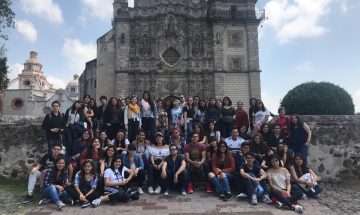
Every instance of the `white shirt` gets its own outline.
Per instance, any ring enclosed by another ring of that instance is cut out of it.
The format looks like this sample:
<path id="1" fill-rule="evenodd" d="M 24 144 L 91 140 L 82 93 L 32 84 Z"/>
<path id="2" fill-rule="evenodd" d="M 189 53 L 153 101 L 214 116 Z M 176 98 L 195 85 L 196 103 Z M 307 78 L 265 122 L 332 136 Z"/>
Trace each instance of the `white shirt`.
<path id="1" fill-rule="evenodd" d="M 266 116 L 270 116 L 270 113 L 266 108 L 265 111 L 258 111 L 254 114 L 253 114 L 255 119 L 255 123 L 257 123 L 257 124 L 262 122 L 265 118 Z"/>
<path id="2" fill-rule="evenodd" d="M 270 180 L 272 180 L 273 184 L 279 187 L 284 190 L 288 189 L 287 188 L 285 179 L 290 179 L 290 173 L 284 168 L 282 168 L 281 171 L 277 172 L 268 171 L 267 173 L 269 181 Z"/>
<path id="3" fill-rule="evenodd" d="M 245 140 L 240 137 L 239 137 L 235 140 L 231 137 L 229 137 L 225 139 L 225 141 L 231 152 L 236 152 L 240 150 L 242 144 Z"/>
<path id="4" fill-rule="evenodd" d="M 154 156 L 155 161 L 156 160 L 159 159 L 163 159 L 170 154 L 169 148 L 167 147 L 165 148 L 161 148 L 149 147 L 149 154 Z"/>
<path id="5" fill-rule="evenodd" d="M 106 169 L 104 173 L 104 178 L 109 178 L 110 182 L 122 182 L 126 179 L 125 176 L 125 171 L 129 169 L 124 166 L 121 173 L 116 169 L 114 172 L 111 168 Z M 114 187 L 109 187 L 105 186 L 105 190 L 111 192 L 115 192 L 115 190 L 118 190 Z"/>

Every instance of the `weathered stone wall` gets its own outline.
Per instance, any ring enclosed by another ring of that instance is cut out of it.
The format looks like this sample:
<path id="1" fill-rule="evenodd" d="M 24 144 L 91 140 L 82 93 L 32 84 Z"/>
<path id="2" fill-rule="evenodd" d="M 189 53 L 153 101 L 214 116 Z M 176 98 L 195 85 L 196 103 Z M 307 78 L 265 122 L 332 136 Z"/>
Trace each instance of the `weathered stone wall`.
<path id="1" fill-rule="evenodd" d="M 360 180 L 360 116 L 302 116 L 305 122 L 309 124 L 313 134 L 308 158 L 309 164 L 321 177 L 323 181 L 341 181 L 349 179 L 356 180 Z M 21 119 L 17 118 L 0 118 L 0 176 L 19 178 L 25 178 L 31 168 L 47 150 L 45 133 L 41 128 L 42 118 L 36 118 Z"/>

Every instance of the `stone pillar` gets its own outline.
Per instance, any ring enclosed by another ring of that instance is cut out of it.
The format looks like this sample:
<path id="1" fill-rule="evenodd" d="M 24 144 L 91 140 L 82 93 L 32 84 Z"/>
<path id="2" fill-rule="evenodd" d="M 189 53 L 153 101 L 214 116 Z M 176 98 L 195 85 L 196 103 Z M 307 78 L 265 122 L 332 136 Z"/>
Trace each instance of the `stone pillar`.
<path id="1" fill-rule="evenodd" d="M 128 96 L 129 96 L 129 89 L 130 85 L 129 82 L 130 82 L 129 78 L 129 74 L 124 72 L 125 73 L 118 73 L 116 74 L 115 91 L 115 96 L 118 98 L 124 98 Z"/>
<path id="2" fill-rule="evenodd" d="M 259 62 L 259 58 L 258 37 L 258 31 L 257 24 L 249 24 L 246 26 L 247 30 L 247 51 L 248 55 L 247 59 L 248 63 L 249 79 L 249 97 L 261 98 L 261 88 L 260 77 Z"/>

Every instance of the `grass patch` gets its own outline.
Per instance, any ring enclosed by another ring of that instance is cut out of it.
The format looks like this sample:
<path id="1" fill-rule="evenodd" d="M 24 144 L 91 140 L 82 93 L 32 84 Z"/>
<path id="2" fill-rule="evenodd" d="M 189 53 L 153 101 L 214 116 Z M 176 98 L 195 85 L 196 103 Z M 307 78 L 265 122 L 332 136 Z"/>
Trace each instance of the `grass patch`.
<path id="1" fill-rule="evenodd" d="M 26 194 L 27 188 L 27 181 L 23 180 L 11 179 L 7 179 L 3 177 L 0 177 L 0 214 L 25 214 L 35 207 L 37 205 L 34 202 L 30 204 L 26 205 L 21 204 L 21 203 L 24 198 Z M 35 197 L 39 196 L 39 193 L 34 193 Z"/>

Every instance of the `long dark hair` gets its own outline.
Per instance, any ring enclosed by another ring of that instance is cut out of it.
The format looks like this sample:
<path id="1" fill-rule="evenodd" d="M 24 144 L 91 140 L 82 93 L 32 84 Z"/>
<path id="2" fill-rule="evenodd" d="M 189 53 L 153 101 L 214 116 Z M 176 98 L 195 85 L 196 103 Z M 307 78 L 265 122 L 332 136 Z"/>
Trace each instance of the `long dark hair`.
<path id="1" fill-rule="evenodd" d="M 199 103 L 198 108 L 201 112 L 205 112 L 207 108 L 207 104 L 206 104 L 205 100 L 200 100 Z M 201 104 L 201 103 L 202 102 L 205 104 L 203 108 L 200 104 Z"/>
<path id="2" fill-rule="evenodd" d="M 71 113 L 74 113 L 76 110 L 76 103 L 80 103 L 81 105 L 81 106 L 78 111 L 78 113 L 81 113 L 81 109 L 82 110 L 84 106 L 83 107 L 83 102 L 80 100 L 78 100 L 74 102 L 71 107 Z"/>
<path id="3" fill-rule="evenodd" d="M 90 159 L 92 159 L 93 153 L 93 143 L 96 139 L 99 140 L 100 143 L 100 141 L 99 138 L 95 138 L 93 139 L 92 139 L 91 143 L 87 148 L 87 157 Z M 98 150 L 98 157 L 101 157 L 102 153 L 102 149 L 100 144 L 100 148 Z"/>
<path id="4" fill-rule="evenodd" d="M 121 165 L 119 169 L 118 170 L 121 174 L 123 167 L 123 161 L 119 155 L 116 156 L 112 159 L 110 168 L 115 172 L 116 169 L 115 169 L 114 165 L 116 160 L 121 160 Z"/>
<path id="5" fill-rule="evenodd" d="M 297 118 L 298 121 L 295 125 L 293 121 L 292 120 L 291 127 L 293 130 L 296 125 L 299 129 L 300 128 L 303 127 L 304 123 L 302 119 L 301 119 L 299 115 L 292 115 L 293 118 L 293 116 Z"/>
<path id="6" fill-rule="evenodd" d="M 294 166 L 293 164 L 296 173 L 298 177 L 300 177 L 304 174 L 309 173 L 309 166 L 308 168 L 307 164 L 306 160 L 305 160 L 303 155 L 300 153 L 296 153 L 294 157 Z M 296 157 L 298 157 L 302 159 L 303 161 L 302 165 L 299 167 L 297 166 L 295 161 Z"/>
<path id="7" fill-rule="evenodd" d="M 142 97 L 142 99 L 144 99 L 144 95 L 147 94 L 148 96 L 148 98 L 147 102 L 148 102 L 151 108 L 151 111 L 154 112 L 155 112 L 155 105 L 151 97 L 151 95 L 149 91 L 144 91 Z"/>
<path id="8" fill-rule="evenodd" d="M 226 95 L 223 99 L 222 104 L 223 107 L 226 99 L 227 100 L 228 100 L 229 103 L 228 106 L 232 106 L 232 102 L 230 98 L 227 96 Z"/>
<path id="9" fill-rule="evenodd" d="M 65 157 L 61 156 L 60 156 L 55 160 L 55 164 L 52 170 L 53 170 L 51 177 L 53 181 L 60 181 L 62 182 L 66 180 L 68 170 L 66 166 L 66 162 L 65 161 L 66 161 Z M 57 167 L 57 163 L 61 160 L 64 160 L 65 163 L 65 167 L 62 169 L 60 174 L 58 178 L 57 175 L 57 174 L 59 170 Z"/>
<path id="10" fill-rule="evenodd" d="M 108 157 L 107 153 L 109 149 L 113 149 L 114 151 L 114 155 L 112 159 L 112 160 L 116 157 L 117 149 L 115 146 L 111 145 L 110 144 L 104 152 L 104 160 L 107 164 L 108 163 L 110 158 Z"/>
<path id="11" fill-rule="evenodd" d="M 126 132 L 124 130 L 120 129 L 120 130 L 116 132 L 116 135 L 114 139 L 114 146 L 126 147 L 125 146 L 125 141 L 126 137 L 125 136 Z M 120 132 L 124 134 L 124 136 L 122 140 L 121 139 L 121 143 L 117 138 L 117 134 L 120 133 Z"/>
<path id="12" fill-rule="evenodd" d="M 80 176 L 81 176 L 80 181 L 81 184 L 85 184 L 87 183 L 85 175 L 85 171 L 84 168 L 87 163 L 89 163 L 91 165 L 91 169 L 92 167 L 90 174 L 94 177 L 92 178 L 96 178 L 97 175 L 95 165 L 93 161 L 91 160 L 85 160 L 82 166 L 81 165 L 81 169 Z"/>
<path id="13" fill-rule="evenodd" d="M 221 161 L 221 155 L 222 153 L 220 149 L 220 146 L 223 145 L 227 148 L 226 149 L 224 153 L 225 153 L 225 157 L 224 162 L 225 166 L 230 166 L 231 160 L 230 156 L 232 156 L 229 151 L 228 147 L 225 141 L 224 140 L 220 140 L 220 143 L 219 141 L 218 146 L 216 152 L 216 160 L 217 166 L 220 166 L 222 162 Z"/>
<path id="14" fill-rule="evenodd" d="M 120 109 L 120 104 L 119 100 L 115 97 L 111 97 L 109 100 L 107 105 L 106 108 L 107 109 L 112 112 L 113 112 L 118 109 Z M 114 98 L 117 102 L 116 106 L 115 107 L 112 105 L 112 101 Z"/>
<path id="15" fill-rule="evenodd" d="M 257 112 L 259 111 L 263 111 L 263 113 L 266 109 L 264 104 L 262 100 L 258 99 L 256 100 L 255 111 Z M 260 102 L 262 103 L 262 107 L 260 109 L 257 105 L 259 101 Z"/>

